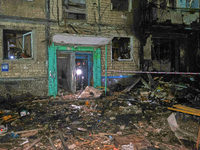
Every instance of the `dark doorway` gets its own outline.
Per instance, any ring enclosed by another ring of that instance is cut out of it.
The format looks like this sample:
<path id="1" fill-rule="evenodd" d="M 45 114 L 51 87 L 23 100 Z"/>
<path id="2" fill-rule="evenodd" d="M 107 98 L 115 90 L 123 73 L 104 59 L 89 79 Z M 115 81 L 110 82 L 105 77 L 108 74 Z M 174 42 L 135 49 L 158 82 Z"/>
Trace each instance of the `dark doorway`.
<path id="1" fill-rule="evenodd" d="M 66 91 L 71 91 L 70 83 L 71 81 L 71 72 L 70 65 L 71 67 L 70 61 L 71 57 L 70 54 L 63 52 L 57 52 L 57 74 L 58 86 L 58 90 L 61 89 L 62 89 Z"/>

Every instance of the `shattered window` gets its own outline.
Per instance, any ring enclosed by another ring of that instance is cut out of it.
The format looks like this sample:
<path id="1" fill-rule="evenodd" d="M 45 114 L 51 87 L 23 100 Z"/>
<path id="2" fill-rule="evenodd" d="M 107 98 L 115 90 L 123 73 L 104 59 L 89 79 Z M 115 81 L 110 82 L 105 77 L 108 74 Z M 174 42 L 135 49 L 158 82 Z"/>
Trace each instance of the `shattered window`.
<path id="1" fill-rule="evenodd" d="M 64 0 L 63 6 L 64 4 L 65 8 L 65 18 L 69 19 L 73 19 L 84 20 L 86 19 L 86 0 Z"/>
<path id="2" fill-rule="evenodd" d="M 3 58 L 6 59 L 17 59 L 32 58 L 32 33 L 31 31 L 13 30 L 3 30 Z"/>
<path id="3" fill-rule="evenodd" d="M 199 8 L 199 0 L 177 0 L 177 7 L 184 8 Z"/>
<path id="4" fill-rule="evenodd" d="M 132 8 L 132 0 L 111 0 L 111 10 L 124 11 L 129 11 L 130 12 Z"/>
<path id="5" fill-rule="evenodd" d="M 114 37 L 112 41 L 112 59 L 116 60 L 125 59 L 131 59 L 131 49 L 130 42 L 130 38 L 118 37 Z"/>

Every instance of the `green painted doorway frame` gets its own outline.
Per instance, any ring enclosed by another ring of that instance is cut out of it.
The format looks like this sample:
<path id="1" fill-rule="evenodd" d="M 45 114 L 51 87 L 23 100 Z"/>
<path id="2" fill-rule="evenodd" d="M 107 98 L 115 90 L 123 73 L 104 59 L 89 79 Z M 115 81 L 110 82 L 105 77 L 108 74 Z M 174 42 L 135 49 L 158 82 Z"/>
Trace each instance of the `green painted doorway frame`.
<path id="1" fill-rule="evenodd" d="M 49 96 L 54 96 L 54 98 L 57 94 L 57 51 L 68 51 L 73 53 L 72 58 L 75 62 L 75 52 L 92 52 L 93 54 L 93 86 L 96 87 L 101 86 L 101 52 L 100 48 L 91 47 L 77 46 L 78 47 L 70 46 L 58 46 L 53 43 L 52 44 L 49 48 L 48 46 L 48 92 Z M 72 72 L 72 77 L 74 75 Z M 75 65 L 74 63 L 73 65 Z M 73 72 L 75 71 L 71 71 Z M 72 80 L 74 80 L 73 78 Z"/>

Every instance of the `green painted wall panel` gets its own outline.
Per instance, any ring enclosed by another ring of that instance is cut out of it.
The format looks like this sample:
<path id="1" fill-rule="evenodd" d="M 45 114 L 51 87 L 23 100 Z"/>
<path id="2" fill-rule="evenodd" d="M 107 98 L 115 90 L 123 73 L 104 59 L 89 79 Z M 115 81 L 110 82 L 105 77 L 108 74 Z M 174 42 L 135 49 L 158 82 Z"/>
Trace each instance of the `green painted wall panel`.
<path id="1" fill-rule="evenodd" d="M 97 82 L 96 80 L 97 76 L 96 70 L 97 64 L 97 60 L 96 62 L 97 58 L 97 55 L 95 50 L 93 53 L 93 86 L 96 87 L 97 85 L 96 81 Z"/>
<path id="2" fill-rule="evenodd" d="M 97 77 L 96 76 L 97 83 L 96 81 L 97 85 L 97 86 L 101 86 L 101 51 L 99 47 L 96 51 L 97 51 L 97 67 L 96 65 Z"/>
<path id="3" fill-rule="evenodd" d="M 54 98 L 57 93 L 57 71 L 56 56 L 56 51 L 53 43 L 48 49 L 49 60 L 48 63 L 48 70 L 49 82 L 48 80 L 49 84 L 49 94 L 50 96 L 54 96 Z"/>
<path id="4" fill-rule="evenodd" d="M 101 52 L 99 47 L 98 49 L 96 49 L 93 53 L 93 81 L 94 87 L 101 86 Z"/>
<path id="5" fill-rule="evenodd" d="M 106 69 L 105 74 L 105 94 L 106 96 L 107 88 L 107 45 L 105 45 L 105 71 Z"/>

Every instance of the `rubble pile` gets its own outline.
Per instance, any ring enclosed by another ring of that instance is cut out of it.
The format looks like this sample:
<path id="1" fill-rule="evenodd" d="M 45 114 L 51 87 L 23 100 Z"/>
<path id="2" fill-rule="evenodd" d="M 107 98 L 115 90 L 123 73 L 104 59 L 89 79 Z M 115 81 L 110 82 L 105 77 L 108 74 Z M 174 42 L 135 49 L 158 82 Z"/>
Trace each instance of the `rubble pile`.
<path id="1" fill-rule="evenodd" d="M 81 93 L 62 95 L 55 98 L 51 97 L 39 97 L 19 98 L 5 107 L 5 102 L 9 101 L 9 98 L 1 101 L 0 110 L 0 149 L 4 150 L 8 149 L 19 150 L 51 149 L 56 150 L 62 149 L 69 150 L 86 150 L 90 149 L 97 150 L 157 150 L 177 149 L 175 150 L 195 149 L 198 135 L 198 117 L 188 117 L 186 122 L 182 120 L 183 116 L 176 120 L 174 119 L 176 116 L 174 112 L 167 109 L 167 107 L 179 102 L 181 97 L 187 100 L 189 105 L 194 105 L 199 97 L 198 89 L 195 85 L 195 82 L 191 83 L 190 82 L 184 85 L 171 80 L 169 81 L 163 81 L 164 77 L 154 78 L 148 75 L 148 80 L 141 77 L 135 81 L 132 85 L 126 87 L 121 91 L 116 92 L 109 90 L 105 96 L 104 91 L 89 86 Z M 184 96 L 182 90 L 188 89 Z"/>

